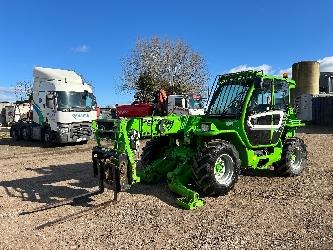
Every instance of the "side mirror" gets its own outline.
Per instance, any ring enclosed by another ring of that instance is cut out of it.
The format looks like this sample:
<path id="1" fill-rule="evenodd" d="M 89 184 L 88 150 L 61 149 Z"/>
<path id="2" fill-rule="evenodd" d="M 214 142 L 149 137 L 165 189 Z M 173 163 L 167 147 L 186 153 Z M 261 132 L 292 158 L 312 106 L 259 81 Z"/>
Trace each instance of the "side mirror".
<path id="1" fill-rule="evenodd" d="M 53 94 L 49 94 L 47 95 L 46 96 L 46 106 L 51 109 L 54 109 L 55 106 L 54 101 L 54 96 Z"/>

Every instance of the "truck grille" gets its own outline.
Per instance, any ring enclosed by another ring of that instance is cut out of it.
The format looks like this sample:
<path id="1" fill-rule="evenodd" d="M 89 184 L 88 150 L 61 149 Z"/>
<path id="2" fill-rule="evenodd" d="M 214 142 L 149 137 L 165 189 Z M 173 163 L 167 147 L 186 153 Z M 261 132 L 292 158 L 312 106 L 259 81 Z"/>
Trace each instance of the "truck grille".
<path id="1" fill-rule="evenodd" d="M 91 125 L 89 124 L 73 124 L 72 129 L 72 136 L 81 137 L 88 136 L 86 137 L 91 136 L 92 131 L 91 130 Z"/>

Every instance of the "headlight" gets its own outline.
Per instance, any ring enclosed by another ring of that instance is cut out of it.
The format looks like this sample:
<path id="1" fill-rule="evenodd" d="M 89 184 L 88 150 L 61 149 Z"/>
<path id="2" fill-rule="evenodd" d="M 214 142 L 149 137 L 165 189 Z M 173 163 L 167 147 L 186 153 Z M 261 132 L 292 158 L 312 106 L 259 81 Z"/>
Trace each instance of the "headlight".
<path id="1" fill-rule="evenodd" d="M 201 124 L 201 130 L 204 132 L 206 132 L 210 131 L 210 124 L 206 124 L 205 123 Z"/>
<path id="2" fill-rule="evenodd" d="M 61 134 L 64 134 L 69 132 L 69 128 L 67 127 L 62 127 L 64 128 L 60 128 L 58 129 Z"/>

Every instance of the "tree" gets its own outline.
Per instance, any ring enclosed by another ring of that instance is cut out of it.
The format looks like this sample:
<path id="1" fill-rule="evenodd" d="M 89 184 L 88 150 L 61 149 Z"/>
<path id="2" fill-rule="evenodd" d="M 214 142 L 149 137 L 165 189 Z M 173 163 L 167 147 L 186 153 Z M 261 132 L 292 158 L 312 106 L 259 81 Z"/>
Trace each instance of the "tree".
<path id="1" fill-rule="evenodd" d="M 154 37 L 146 40 L 138 40 L 130 55 L 122 60 L 122 76 L 121 91 L 135 92 L 135 99 L 138 101 L 150 101 L 153 97 L 152 92 L 163 89 L 170 93 L 180 94 L 185 93 L 194 93 L 203 94 L 206 88 L 209 76 L 206 64 L 204 58 L 197 52 L 191 49 L 187 43 L 181 40 L 172 41 L 167 39 L 162 40 L 158 37 Z"/>
<path id="2" fill-rule="evenodd" d="M 141 102 L 149 102 L 154 98 L 153 93 L 153 89 L 155 88 L 154 83 L 154 81 L 151 76 L 150 73 L 146 72 L 144 72 L 144 73 L 140 75 L 137 81 L 135 86 L 136 92 L 134 96 L 134 99 Z"/>

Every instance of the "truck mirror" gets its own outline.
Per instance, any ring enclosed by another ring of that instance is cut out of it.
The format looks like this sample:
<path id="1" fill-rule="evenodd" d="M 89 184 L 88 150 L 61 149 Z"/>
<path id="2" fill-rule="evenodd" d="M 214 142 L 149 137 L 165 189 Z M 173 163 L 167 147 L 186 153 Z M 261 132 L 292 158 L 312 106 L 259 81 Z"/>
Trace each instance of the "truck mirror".
<path id="1" fill-rule="evenodd" d="M 85 100 L 86 99 L 88 95 L 88 91 L 86 90 L 84 90 L 84 92 L 82 96 L 82 99 Z"/>
<path id="2" fill-rule="evenodd" d="M 47 95 L 46 96 L 46 106 L 51 109 L 54 109 L 55 104 L 54 103 L 54 96 L 53 94 L 49 94 Z"/>

